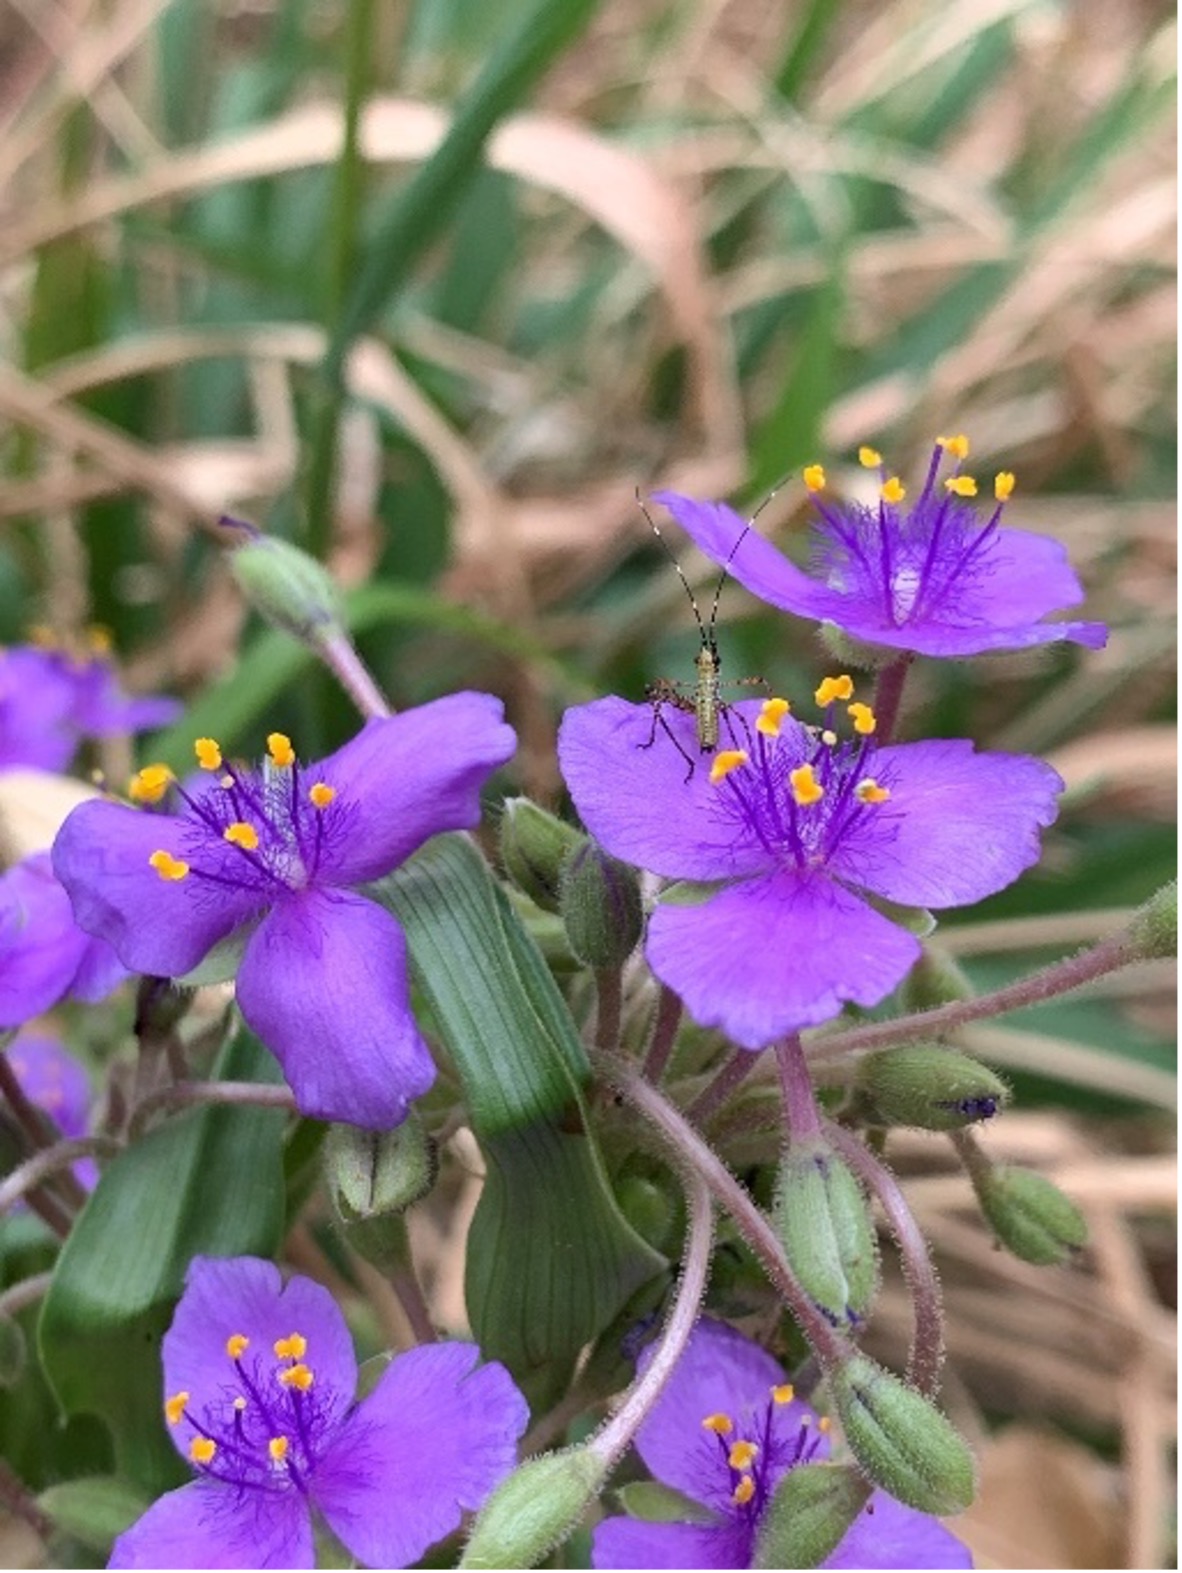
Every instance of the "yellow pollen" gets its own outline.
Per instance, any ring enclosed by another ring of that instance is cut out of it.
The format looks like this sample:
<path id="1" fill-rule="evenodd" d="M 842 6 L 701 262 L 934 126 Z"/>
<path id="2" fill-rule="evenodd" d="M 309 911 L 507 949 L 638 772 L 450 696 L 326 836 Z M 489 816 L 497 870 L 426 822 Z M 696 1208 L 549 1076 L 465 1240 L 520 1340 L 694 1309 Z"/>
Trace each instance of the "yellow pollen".
<path id="1" fill-rule="evenodd" d="M 233 1360 L 238 1360 L 249 1344 L 249 1338 L 241 1333 L 237 1333 L 227 1338 L 225 1347 L 227 1355 Z"/>
<path id="2" fill-rule="evenodd" d="M 223 761 L 223 757 L 219 744 L 212 738 L 202 737 L 194 741 L 194 752 L 201 769 L 213 772 L 221 768 Z"/>
<path id="3" fill-rule="evenodd" d="M 820 1416 L 817 1422 L 818 1428 L 823 1434 L 828 1433 L 831 1428 L 831 1421 L 829 1416 Z"/>
<path id="4" fill-rule="evenodd" d="M 855 796 L 862 804 L 879 804 L 888 800 L 891 795 L 889 789 L 882 787 L 872 778 L 865 778 L 856 784 L 854 791 Z"/>
<path id="5" fill-rule="evenodd" d="M 749 756 L 745 750 L 736 749 L 734 750 L 723 750 L 716 754 L 711 766 L 709 777 L 711 784 L 717 785 L 734 771 L 747 763 Z"/>
<path id="6" fill-rule="evenodd" d="M 255 851 L 259 844 L 258 832 L 249 823 L 238 821 L 227 826 L 223 833 L 223 839 L 230 843 L 248 851 Z"/>
<path id="7" fill-rule="evenodd" d="M 277 1463 L 282 1463 L 286 1457 L 289 1449 L 289 1441 L 287 1437 L 281 1435 L 270 1439 L 268 1443 L 268 1452 L 271 1459 Z"/>
<path id="8" fill-rule="evenodd" d="M 863 703 L 855 702 L 846 707 L 852 719 L 855 731 L 862 735 L 868 736 L 874 733 L 877 724 L 875 715 L 871 707 Z"/>
<path id="9" fill-rule="evenodd" d="M 897 476 L 889 479 L 882 485 L 880 493 L 882 500 L 890 504 L 896 504 L 902 501 L 906 494 L 906 488 Z"/>
<path id="10" fill-rule="evenodd" d="M 852 698 L 854 690 L 853 682 L 850 676 L 845 674 L 824 679 L 815 692 L 815 702 L 820 707 L 825 707 L 838 700 L 846 701 Z"/>
<path id="11" fill-rule="evenodd" d="M 759 1451 L 758 1445 L 752 1442 L 740 1441 L 732 1445 L 728 1455 L 728 1462 L 731 1468 L 737 1471 L 745 1471 L 756 1457 Z"/>
<path id="12" fill-rule="evenodd" d="M 295 754 L 289 737 L 282 733 L 274 732 L 267 735 L 267 747 L 272 764 L 281 768 L 291 767 L 295 760 Z"/>
<path id="13" fill-rule="evenodd" d="M 755 1484 L 752 1476 L 744 1474 L 732 1493 L 732 1500 L 738 1505 L 742 1506 L 749 1502 L 755 1494 Z"/>
<path id="14" fill-rule="evenodd" d="M 760 714 L 756 721 L 756 730 L 765 735 L 775 737 L 779 735 L 784 717 L 790 714 L 791 707 L 788 701 L 782 698 L 774 697 L 764 701 Z"/>
<path id="15" fill-rule="evenodd" d="M 175 858 L 165 850 L 156 850 L 148 860 L 149 864 L 164 881 L 177 882 L 182 880 L 190 873 L 190 866 L 187 862 Z"/>
<path id="16" fill-rule="evenodd" d="M 275 1342 L 273 1346 L 275 1355 L 280 1358 L 300 1359 L 306 1353 L 307 1345 L 306 1338 L 297 1332 Z"/>
<path id="17" fill-rule="evenodd" d="M 973 497 L 977 495 L 978 488 L 976 481 L 973 477 L 966 475 L 948 477 L 944 483 L 945 489 L 960 497 Z"/>
<path id="18" fill-rule="evenodd" d="M 132 800 L 138 802 L 156 803 L 163 797 L 173 777 L 172 771 L 165 765 L 157 764 L 143 767 L 131 778 L 128 788 L 128 793 Z"/>
<path id="19" fill-rule="evenodd" d="M 322 809 L 326 807 L 335 799 L 336 790 L 324 782 L 317 782 L 310 788 L 309 798 L 315 808 Z"/>
<path id="20" fill-rule="evenodd" d="M 858 460 L 862 466 L 869 469 L 878 467 L 882 462 L 882 455 L 874 448 L 864 445 L 858 448 Z"/>
<path id="21" fill-rule="evenodd" d="M 773 1404 L 783 1405 L 791 1402 L 795 1395 L 794 1387 L 790 1384 L 772 1386 L 770 1391 Z"/>
<path id="22" fill-rule="evenodd" d="M 937 443 L 955 458 L 963 461 L 969 455 L 970 445 L 967 435 L 962 433 L 954 436 L 937 436 Z"/>
<path id="23" fill-rule="evenodd" d="M 996 500 L 1003 502 L 1008 500 L 1012 494 L 1017 480 L 1013 472 L 1003 471 L 996 474 L 994 481 L 994 493 Z"/>
<path id="24" fill-rule="evenodd" d="M 278 1376 L 280 1383 L 286 1387 L 293 1387 L 302 1393 L 309 1390 L 313 1384 L 314 1378 L 312 1370 L 305 1364 L 298 1363 L 279 1371 Z"/>
<path id="25" fill-rule="evenodd" d="M 803 468 L 802 477 L 805 486 L 811 493 L 824 489 L 826 482 L 825 470 L 821 464 L 813 464 Z"/>
<path id="26" fill-rule="evenodd" d="M 166 1417 L 168 1424 L 174 1426 L 178 1424 L 182 1418 L 190 1396 L 189 1391 L 183 1390 L 166 1399 L 164 1407 Z"/>
<path id="27" fill-rule="evenodd" d="M 730 1416 L 721 1412 L 716 1412 L 705 1417 L 701 1423 L 703 1428 L 721 1436 L 729 1434 L 734 1428 L 734 1423 Z"/>
<path id="28" fill-rule="evenodd" d="M 34 624 L 28 628 L 28 641 L 39 649 L 51 651 L 57 649 L 59 642 L 55 633 L 51 626 L 47 624 Z"/>
<path id="29" fill-rule="evenodd" d="M 217 1451 L 217 1444 L 212 1438 L 197 1436 L 192 1439 L 189 1448 L 189 1456 L 194 1463 L 206 1465 L 212 1461 Z"/>
<path id="30" fill-rule="evenodd" d="M 86 641 L 89 649 L 93 655 L 102 657 L 110 654 L 113 647 L 113 635 L 109 628 L 100 624 L 93 624 L 86 629 Z"/>
<path id="31" fill-rule="evenodd" d="M 819 801 L 824 795 L 824 789 L 815 779 L 811 765 L 805 764 L 789 773 L 789 780 L 796 803 L 802 807 L 809 806 Z"/>

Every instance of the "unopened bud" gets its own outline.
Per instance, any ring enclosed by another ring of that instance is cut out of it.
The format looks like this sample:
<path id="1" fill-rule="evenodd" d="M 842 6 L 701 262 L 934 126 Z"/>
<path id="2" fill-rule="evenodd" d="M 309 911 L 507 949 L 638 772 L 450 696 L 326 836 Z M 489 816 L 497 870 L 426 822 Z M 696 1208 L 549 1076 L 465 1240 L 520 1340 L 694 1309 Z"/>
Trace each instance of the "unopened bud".
<path id="1" fill-rule="evenodd" d="M 1169 959 L 1177 954 L 1177 882 L 1173 881 L 1160 889 L 1134 916 L 1130 925 L 1130 939 L 1141 959 Z"/>
<path id="2" fill-rule="evenodd" d="M 852 667 L 864 670 L 876 670 L 891 664 L 900 658 L 900 651 L 896 648 L 867 643 L 853 638 L 835 623 L 823 619 L 817 628 L 820 640 L 826 652 L 840 668 Z"/>
<path id="3" fill-rule="evenodd" d="M 931 1044 L 915 1044 L 866 1056 L 857 1067 L 856 1082 L 861 1108 L 870 1123 L 888 1126 L 911 1126 L 934 1131 L 951 1130 L 991 1118 L 1008 1102 L 1008 1087 L 993 1071 L 968 1056 Z"/>
<path id="4" fill-rule="evenodd" d="M 938 945 L 924 944 L 922 956 L 908 974 L 900 988 L 900 1007 L 905 1012 L 922 1011 L 973 998 L 975 991 L 971 982 L 954 957 Z"/>
<path id="5" fill-rule="evenodd" d="M 879 1278 L 875 1237 L 864 1195 L 850 1168 L 819 1138 L 793 1144 L 779 1169 L 774 1202 L 775 1224 L 788 1261 L 805 1291 L 832 1325 L 843 1328 L 859 1325 L 872 1304 Z"/>
<path id="6" fill-rule="evenodd" d="M 558 913 L 560 905 L 560 877 L 563 861 L 587 839 L 582 833 L 524 797 L 505 799 L 500 828 L 500 856 L 505 872 L 515 885 L 545 911 Z"/>
<path id="7" fill-rule="evenodd" d="M 390 1131 L 365 1130 L 346 1124 L 331 1125 L 323 1147 L 323 1166 L 328 1192 L 348 1242 L 363 1258 L 386 1272 L 395 1269 L 406 1260 L 406 1240 L 402 1214 L 433 1187 L 438 1171 L 436 1146 L 413 1109 L 401 1125 Z"/>
<path id="8" fill-rule="evenodd" d="M 146 976 L 141 979 L 137 989 L 134 1031 L 138 1037 L 165 1038 L 188 1012 L 195 998 L 195 990 L 161 977 Z"/>
<path id="9" fill-rule="evenodd" d="M 836 1367 L 830 1375 L 830 1389 L 849 1449 L 866 1475 L 896 1499 L 924 1513 L 940 1516 L 963 1512 L 975 1495 L 975 1467 L 969 1448 L 942 1413 L 916 1391 L 864 1355 L 856 1355 Z"/>
<path id="10" fill-rule="evenodd" d="M 561 910 L 570 947 L 577 959 L 596 970 L 622 966 L 639 942 L 643 927 L 643 911 L 637 870 L 609 855 L 595 843 L 588 840 L 571 854 L 563 868 L 561 883 Z"/>
<path id="11" fill-rule="evenodd" d="M 782 1476 L 761 1519 L 755 1547 L 753 1567 L 764 1569 L 816 1569 L 826 1564 L 868 1500 L 872 1487 L 856 1470 L 848 1466 L 830 1463 L 798 1465 Z"/>
<path id="12" fill-rule="evenodd" d="M 538 1566 L 574 1529 L 604 1484 L 608 1466 L 586 1446 L 528 1460 L 503 1481 L 481 1509 L 459 1566 L 463 1568 L 526 1569 Z"/>
<path id="13" fill-rule="evenodd" d="M 318 646 L 328 632 L 339 631 L 343 623 L 338 591 L 326 569 L 311 556 L 286 541 L 264 534 L 245 522 L 226 517 L 221 521 L 223 527 L 234 532 L 239 542 L 229 554 L 229 568 L 243 595 L 266 620 L 306 644 Z"/>
<path id="14" fill-rule="evenodd" d="M 1086 1220 L 1074 1203 L 1052 1182 L 1036 1171 L 1012 1165 L 988 1166 L 972 1177 L 983 1212 L 1001 1243 L 1016 1256 L 1035 1265 L 1056 1265 L 1066 1260 L 1086 1243 L 1088 1231 Z"/>

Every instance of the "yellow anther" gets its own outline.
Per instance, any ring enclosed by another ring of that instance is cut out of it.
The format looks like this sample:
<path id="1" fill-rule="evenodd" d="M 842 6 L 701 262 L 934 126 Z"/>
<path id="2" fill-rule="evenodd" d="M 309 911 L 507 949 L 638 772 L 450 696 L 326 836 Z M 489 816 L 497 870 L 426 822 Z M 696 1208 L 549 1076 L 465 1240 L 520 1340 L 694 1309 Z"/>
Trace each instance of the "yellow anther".
<path id="1" fill-rule="evenodd" d="M 212 1438 L 197 1436 L 192 1439 L 189 1448 L 189 1456 L 194 1463 L 206 1465 L 212 1461 L 217 1451 L 217 1444 Z"/>
<path id="2" fill-rule="evenodd" d="M 852 720 L 855 731 L 861 735 L 868 736 L 874 733 L 877 724 L 873 709 L 868 705 L 855 701 L 846 708 Z"/>
<path id="3" fill-rule="evenodd" d="M 223 839 L 230 843 L 248 851 L 255 851 L 259 844 L 259 835 L 253 826 L 243 821 L 236 821 L 227 826 L 223 832 Z"/>
<path id="4" fill-rule="evenodd" d="M 818 1418 L 817 1425 L 820 1432 L 827 1433 L 831 1430 L 831 1419 L 827 1416 L 822 1416 Z"/>
<path id="5" fill-rule="evenodd" d="M 92 624 L 86 630 L 86 642 L 91 654 L 100 657 L 111 654 L 114 642 L 112 633 L 109 627 L 99 624 Z"/>
<path id="6" fill-rule="evenodd" d="M 854 789 L 854 795 L 862 804 L 879 804 L 888 800 L 891 795 L 889 789 L 883 787 L 872 778 L 867 777 L 858 782 Z"/>
<path id="7" fill-rule="evenodd" d="M 954 436 L 937 436 L 937 443 L 955 458 L 962 461 L 969 455 L 970 445 L 967 435 L 962 433 Z"/>
<path id="8" fill-rule="evenodd" d="M 978 488 L 976 480 L 972 476 L 964 475 L 947 477 L 944 483 L 946 490 L 960 497 L 973 497 L 977 495 Z"/>
<path id="9" fill-rule="evenodd" d="M 858 460 L 862 466 L 869 469 L 879 467 L 882 462 L 882 455 L 874 448 L 864 445 L 858 448 Z"/>
<path id="10" fill-rule="evenodd" d="M 276 1341 L 273 1346 L 275 1355 L 280 1358 L 301 1359 L 307 1350 L 307 1342 L 304 1336 L 297 1332 Z"/>
<path id="11" fill-rule="evenodd" d="M 755 1483 L 753 1477 L 749 1475 L 744 1475 L 737 1484 L 732 1494 L 732 1500 L 738 1505 L 742 1506 L 749 1502 L 755 1494 Z"/>
<path id="12" fill-rule="evenodd" d="M 293 1387 L 301 1392 L 305 1392 L 313 1386 L 314 1376 L 312 1371 L 306 1364 L 298 1363 L 279 1371 L 278 1376 L 280 1383 L 286 1387 Z"/>
<path id="13" fill-rule="evenodd" d="M 813 464 L 805 467 L 802 473 L 802 478 L 805 486 L 811 492 L 819 491 L 825 487 L 826 483 L 825 469 L 819 464 Z"/>
<path id="14" fill-rule="evenodd" d="M 284 768 L 289 767 L 295 762 L 295 753 L 289 737 L 279 732 L 274 732 L 267 735 L 267 747 L 271 762 L 277 767 Z"/>
<path id="15" fill-rule="evenodd" d="M 784 717 L 790 714 L 791 708 L 789 702 L 782 698 L 775 697 L 765 700 L 755 724 L 758 732 L 771 737 L 778 737 Z"/>
<path id="16" fill-rule="evenodd" d="M 777 1405 L 784 1405 L 792 1402 L 795 1396 L 794 1387 L 790 1384 L 783 1384 L 772 1387 L 770 1391 L 772 1400 Z"/>
<path id="17" fill-rule="evenodd" d="M 759 1449 L 757 1444 L 746 1441 L 740 1441 L 733 1444 L 728 1455 L 728 1463 L 733 1470 L 740 1471 L 745 1471 L 758 1455 Z"/>
<path id="18" fill-rule="evenodd" d="M 1013 472 L 1003 471 L 996 474 L 994 481 L 994 493 L 996 500 L 1003 502 L 1008 500 L 1012 494 L 1017 480 Z"/>
<path id="19" fill-rule="evenodd" d="M 184 1389 L 166 1399 L 164 1407 L 165 1414 L 168 1424 L 174 1426 L 178 1424 L 183 1417 L 185 1409 L 190 1397 L 190 1393 Z"/>
<path id="20" fill-rule="evenodd" d="M 809 806 L 819 801 L 824 795 L 824 789 L 815 779 L 812 766 L 807 763 L 789 773 L 789 780 L 796 803 L 802 807 Z"/>
<path id="21" fill-rule="evenodd" d="M 182 880 L 190 873 L 190 865 L 183 860 L 177 859 L 164 850 L 156 850 L 148 860 L 149 864 L 164 881 L 177 882 Z"/>
<path id="22" fill-rule="evenodd" d="M 223 756 L 219 745 L 215 739 L 203 737 L 195 740 L 193 745 L 198 764 L 203 770 L 215 771 L 221 768 L 223 761 Z"/>
<path id="23" fill-rule="evenodd" d="M 284 1461 L 289 1450 L 289 1441 L 287 1437 L 280 1435 L 269 1439 L 268 1444 L 268 1453 L 273 1462 L 280 1463 Z"/>
<path id="24" fill-rule="evenodd" d="M 56 634 L 49 624 L 35 624 L 28 627 L 28 642 L 40 649 L 50 651 L 57 649 L 59 644 Z"/>
<path id="25" fill-rule="evenodd" d="M 129 780 L 128 793 L 132 800 L 137 802 L 156 803 L 164 796 L 173 777 L 172 771 L 165 765 L 157 764 L 143 767 Z"/>
<path id="26" fill-rule="evenodd" d="M 746 763 L 749 757 L 746 751 L 739 749 L 723 750 L 716 754 L 712 763 L 709 775 L 710 784 L 719 784 L 734 771 Z"/>
<path id="27" fill-rule="evenodd" d="M 309 798 L 315 808 L 322 809 L 326 807 L 335 799 L 336 790 L 324 782 L 317 782 L 310 788 Z"/>
<path id="28" fill-rule="evenodd" d="M 227 1338 L 225 1347 L 227 1355 L 233 1360 L 238 1360 L 249 1345 L 249 1339 L 245 1334 L 237 1333 Z"/>
<path id="29" fill-rule="evenodd" d="M 715 1412 L 705 1417 L 701 1423 L 703 1428 L 721 1436 L 728 1435 L 734 1428 L 734 1423 L 730 1416 L 722 1412 Z"/>
<path id="30" fill-rule="evenodd" d="M 839 676 L 825 678 L 815 692 L 814 698 L 817 705 L 823 708 L 839 700 L 844 701 L 853 698 L 854 686 L 852 679 L 849 675 L 844 674 Z"/>
<path id="31" fill-rule="evenodd" d="M 896 504 L 902 501 L 906 494 L 906 488 L 897 476 L 888 479 L 881 488 L 880 493 L 882 500 L 890 504 Z"/>

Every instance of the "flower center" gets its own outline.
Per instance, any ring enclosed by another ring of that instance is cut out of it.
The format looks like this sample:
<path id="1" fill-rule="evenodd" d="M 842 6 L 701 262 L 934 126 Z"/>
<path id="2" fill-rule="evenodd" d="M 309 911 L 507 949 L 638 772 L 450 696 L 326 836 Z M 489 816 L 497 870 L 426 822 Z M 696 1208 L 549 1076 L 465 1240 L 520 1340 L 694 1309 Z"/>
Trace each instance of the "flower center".
<path id="1" fill-rule="evenodd" d="M 712 1450 L 712 1465 L 721 1486 L 724 1480 L 728 1510 L 754 1523 L 763 1512 L 783 1473 L 814 1458 L 830 1425 L 827 1418 L 803 1414 L 795 1425 L 785 1426 L 782 1415 L 795 1396 L 791 1384 L 772 1386 L 767 1399 L 755 1409 L 747 1410 L 738 1422 L 727 1412 L 716 1412 L 703 1417 L 701 1424 Z"/>
<path id="2" fill-rule="evenodd" d="M 325 1404 L 316 1390 L 313 1368 L 306 1362 L 307 1340 L 297 1332 L 275 1341 L 269 1353 L 254 1352 L 247 1337 L 239 1332 L 226 1340 L 225 1351 L 229 1366 L 218 1397 L 195 1411 L 189 1391 L 180 1391 L 165 1400 L 165 1414 L 170 1427 L 188 1427 L 188 1456 L 201 1475 L 242 1489 L 269 1491 L 296 1489 L 306 1493 L 320 1443 L 330 1423 Z"/>

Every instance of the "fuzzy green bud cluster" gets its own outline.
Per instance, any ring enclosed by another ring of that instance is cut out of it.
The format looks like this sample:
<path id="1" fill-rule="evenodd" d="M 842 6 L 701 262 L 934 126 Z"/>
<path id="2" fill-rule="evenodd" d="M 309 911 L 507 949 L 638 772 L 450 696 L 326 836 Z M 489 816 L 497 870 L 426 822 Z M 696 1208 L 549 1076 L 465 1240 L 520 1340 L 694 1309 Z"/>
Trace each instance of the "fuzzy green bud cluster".
<path id="1" fill-rule="evenodd" d="M 560 907 L 571 952 L 583 963 L 597 970 L 621 967 L 639 942 L 643 929 L 643 908 L 637 870 L 605 853 L 594 841 L 587 840 L 570 854 L 561 870 Z"/>
<path id="2" fill-rule="evenodd" d="M 1173 881 L 1163 887 L 1134 915 L 1129 931 L 1131 941 L 1141 959 L 1170 959 L 1177 954 L 1178 941 L 1177 928 L 1177 882 Z"/>
<path id="3" fill-rule="evenodd" d="M 908 974 L 900 988 L 900 1009 L 908 1013 L 934 1009 L 973 998 L 976 992 L 970 980 L 955 958 L 940 946 L 929 943 L 924 945 L 921 957 Z"/>
<path id="4" fill-rule="evenodd" d="M 982 1210 L 1001 1243 L 1019 1258 L 1035 1265 L 1058 1265 L 1087 1243 L 1087 1222 L 1077 1206 L 1051 1181 L 1035 1171 L 1012 1165 L 982 1166 L 972 1177 Z"/>
<path id="5" fill-rule="evenodd" d="M 784 1473 L 762 1517 L 754 1554 L 754 1567 L 761 1569 L 810 1569 L 822 1567 L 844 1537 L 871 1494 L 870 1484 L 855 1470 L 842 1464 L 826 1463 L 801 1465 Z"/>
<path id="6" fill-rule="evenodd" d="M 327 1190 L 344 1233 L 353 1249 L 381 1270 L 390 1270 L 405 1262 L 406 1240 L 402 1214 L 433 1187 L 438 1171 L 437 1147 L 413 1109 L 402 1124 L 391 1131 L 374 1131 L 343 1124 L 331 1125 L 324 1144 L 322 1161 Z"/>
<path id="7" fill-rule="evenodd" d="M 805 1291 L 832 1325 L 842 1329 L 858 1325 L 869 1311 L 878 1286 L 878 1262 L 875 1236 L 864 1194 L 852 1171 L 820 1137 L 792 1143 L 777 1175 L 773 1207 L 774 1223 L 789 1263 Z"/>
<path id="8" fill-rule="evenodd" d="M 500 826 L 500 858 L 507 877 L 542 910 L 552 913 L 560 912 L 561 874 L 564 862 L 588 839 L 581 832 L 523 796 L 505 799 Z"/>
<path id="9" fill-rule="evenodd" d="M 459 1566 L 463 1568 L 506 1569 L 536 1568 L 575 1528 L 604 1485 L 608 1465 L 589 1448 L 581 1447 L 529 1459 L 504 1480 L 481 1509 Z"/>
<path id="10" fill-rule="evenodd" d="M 969 1056 L 931 1044 L 919 1043 L 868 1055 L 858 1065 L 855 1082 L 860 1112 L 869 1123 L 885 1126 L 907 1126 L 936 1131 L 948 1131 L 989 1119 L 1007 1104 L 1010 1089 L 994 1072 Z"/>
<path id="11" fill-rule="evenodd" d="M 229 554 L 229 568 L 243 595 L 267 621 L 308 645 L 319 646 L 328 634 L 342 631 L 342 617 L 338 590 L 325 568 L 307 553 L 285 541 L 264 534 L 242 521 L 224 518 L 221 525 L 234 531 L 241 541 Z"/>

